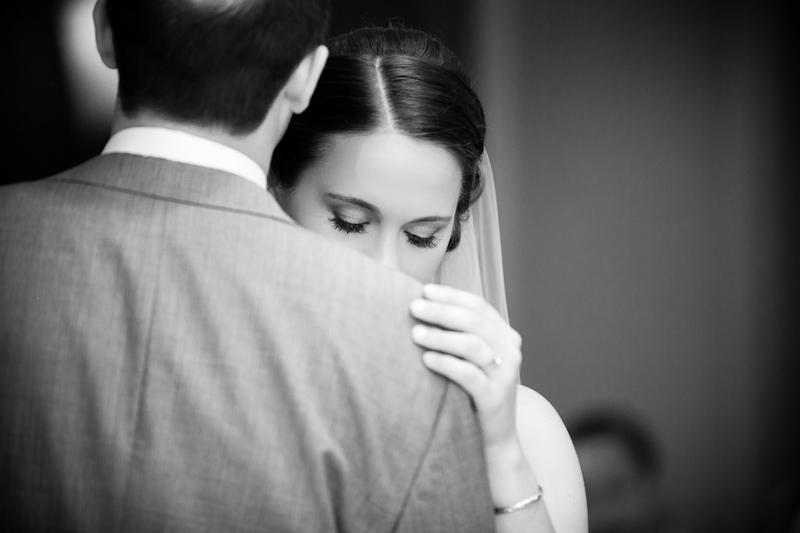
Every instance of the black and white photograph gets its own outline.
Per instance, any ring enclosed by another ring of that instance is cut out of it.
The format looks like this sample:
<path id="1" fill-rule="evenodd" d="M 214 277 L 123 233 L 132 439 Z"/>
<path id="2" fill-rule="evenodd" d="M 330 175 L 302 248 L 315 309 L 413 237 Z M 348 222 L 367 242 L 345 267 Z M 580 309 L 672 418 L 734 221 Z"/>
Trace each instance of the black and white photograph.
<path id="1" fill-rule="evenodd" d="M 797 5 L 786 0 L 39 0 L 8 3 L 2 20 L 4 171 L 0 180 L 0 530 L 12 532 L 197 532 L 800 533 L 800 307 Z"/>

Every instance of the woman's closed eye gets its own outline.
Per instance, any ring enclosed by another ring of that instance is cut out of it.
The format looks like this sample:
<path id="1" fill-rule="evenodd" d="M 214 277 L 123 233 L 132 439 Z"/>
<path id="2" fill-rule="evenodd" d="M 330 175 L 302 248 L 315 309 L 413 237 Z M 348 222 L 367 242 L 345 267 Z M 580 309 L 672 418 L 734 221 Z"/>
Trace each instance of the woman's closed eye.
<path id="1" fill-rule="evenodd" d="M 421 248 L 434 248 L 439 245 L 440 238 L 435 235 L 436 234 L 425 237 L 420 236 L 410 232 L 406 230 L 405 234 L 408 240 L 408 242 L 414 246 Z"/>
<path id="2" fill-rule="evenodd" d="M 370 222 L 366 220 L 362 221 L 353 221 L 347 220 L 336 214 L 332 214 L 328 219 L 330 221 L 334 228 L 344 233 L 349 234 L 355 233 L 358 234 L 362 234 L 368 232 L 366 227 Z"/>

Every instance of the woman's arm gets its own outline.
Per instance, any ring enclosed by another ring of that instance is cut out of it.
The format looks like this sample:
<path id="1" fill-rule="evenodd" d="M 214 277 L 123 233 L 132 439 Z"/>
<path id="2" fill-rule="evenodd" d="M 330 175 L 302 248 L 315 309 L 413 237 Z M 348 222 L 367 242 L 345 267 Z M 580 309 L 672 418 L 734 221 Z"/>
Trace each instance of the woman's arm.
<path id="1" fill-rule="evenodd" d="M 531 448 L 524 447 L 516 428 L 517 388 L 521 358 L 521 338 L 490 305 L 481 298 L 467 292 L 439 285 L 426 285 L 423 299 L 412 302 L 411 315 L 433 326 L 416 325 L 412 332 L 415 342 L 429 350 L 423 356 L 424 363 L 431 369 L 453 380 L 471 395 L 476 406 L 483 434 L 489 479 L 495 508 L 517 508 L 520 502 L 532 501 L 518 510 L 497 514 L 496 523 L 498 532 L 553 532 L 553 524 L 549 515 L 549 499 L 553 498 L 559 514 L 563 511 L 563 483 L 554 483 L 552 489 L 543 484 L 532 464 L 560 457 L 561 450 L 551 449 L 550 444 L 564 444 L 560 439 L 552 440 L 563 428 L 560 419 L 544 400 L 530 403 L 526 393 L 525 410 L 529 404 L 538 409 L 532 418 L 527 415 L 522 417 L 534 425 L 543 424 L 542 431 L 550 440 L 525 439 Z M 585 533 L 585 524 L 583 529 L 566 529 L 558 533 Z M 567 436 L 569 446 L 565 456 L 575 453 Z M 544 494 L 539 500 L 531 501 L 541 490 Z M 541 471 L 549 476 L 551 469 L 545 468 Z M 585 519 L 585 501 L 582 513 Z"/>
<path id="2" fill-rule="evenodd" d="M 584 533 L 588 530 L 587 519 L 587 506 L 583 479 L 577 456 L 571 439 L 559 415 L 549 402 L 536 391 L 520 385 L 517 391 L 517 402 L 516 425 L 523 451 L 531 464 L 540 483 L 547 488 L 546 505 L 556 533 Z"/>

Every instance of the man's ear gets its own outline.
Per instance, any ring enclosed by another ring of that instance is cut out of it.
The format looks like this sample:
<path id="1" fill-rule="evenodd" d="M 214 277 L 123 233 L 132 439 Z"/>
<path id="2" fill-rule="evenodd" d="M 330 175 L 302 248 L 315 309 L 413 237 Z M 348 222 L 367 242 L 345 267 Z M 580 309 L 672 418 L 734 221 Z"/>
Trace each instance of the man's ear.
<path id="1" fill-rule="evenodd" d="M 271 168 L 267 175 L 267 189 L 272 195 L 272 196 L 277 198 L 280 193 L 281 192 L 277 182 L 277 179 L 272 169 Z"/>
<path id="2" fill-rule="evenodd" d="M 328 47 L 320 45 L 303 59 L 290 77 L 285 87 L 285 92 L 286 100 L 291 111 L 296 114 L 302 113 L 308 106 L 312 95 L 327 60 L 329 53 Z"/>
<path id="3" fill-rule="evenodd" d="M 114 49 L 113 38 L 113 34 L 108 20 L 106 8 L 106 0 L 98 0 L 95 5 L 93 11 L 93 16 L 95 28 L 95 36 L 97 49 L 104 64 L 111 69 L 117 69 Z"/>

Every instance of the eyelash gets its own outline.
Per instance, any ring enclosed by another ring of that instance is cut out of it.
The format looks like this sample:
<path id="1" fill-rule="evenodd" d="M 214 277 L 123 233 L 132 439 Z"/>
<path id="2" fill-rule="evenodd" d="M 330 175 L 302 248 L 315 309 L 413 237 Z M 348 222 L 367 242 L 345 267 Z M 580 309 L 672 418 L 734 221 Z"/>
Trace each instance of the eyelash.
<path id="1" fill-rule="evenodd" d="M 409 243 L 416 247 L 429 249 L 434 248 L 438 245 L 439 238 L 434 235 L 427 237 L 420 237 L 409 232 L 405 232 L 408 239 Z"/>
<path id="2" fill-rule="evenodd" d="M 347 234 L 363 234 L 367 232 L 366 227 L 370 222 L 356 223 L 352 223 L 342 219 L 337 216 L 333 216 L 328 219 L 335 229 Z M 434 235 L 427 237 L 421 237 L 409 232 L 405 232 L 408 242 L 412 245 L 419 248 L 430 249 L 438 246 L 439 238 Z"/>
<path id="3" fill-rule="evenodd" d="M 352 223 L 344 220 L 336 216 L 333 216 L 328 219 L 336 229 L 347 234 L 351 234 L 354 233 L 359 234 L 363 234 L 367 232 L 366 227 L 369 222 L 359 223 Z"/>

